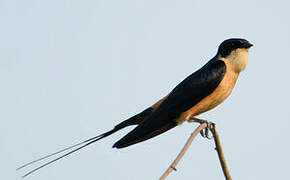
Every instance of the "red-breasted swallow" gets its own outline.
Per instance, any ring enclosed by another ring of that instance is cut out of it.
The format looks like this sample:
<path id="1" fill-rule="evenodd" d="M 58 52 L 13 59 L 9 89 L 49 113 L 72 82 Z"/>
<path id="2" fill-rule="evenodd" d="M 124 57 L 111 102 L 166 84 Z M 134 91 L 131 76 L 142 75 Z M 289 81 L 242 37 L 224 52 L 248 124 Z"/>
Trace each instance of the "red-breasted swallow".
<path id="1" fill-rule="evenodd" d="M 234 38 L 232 39 L 228 39 L 222 42 L 219 47 L 216 55 L 198 70 L 187 77 L 173 89 L 170 93 L 147 109 L 115 126 L 112 130 L 77 144 L 41 158 L 21 166 L 20 169 L 28 165 L 70 149 L 77 148 L 53 160 L 46 163 L 24 175 L 24 177 L 47 165 L 60 159 L 93 143 L 118 131 L 119 130 L 132 125 L 138 125 L 132 130 L 113 145 L 113 148 L 122 148 L 144 141 L 167 131 L 188 120 L 193 117 L 210 110 L 224 101 L 231 93 L 234 87 L 240 72 L 244 70 L 248 63 L 248 56 L 249 50 L 253 45 L 245 39 Z"/>

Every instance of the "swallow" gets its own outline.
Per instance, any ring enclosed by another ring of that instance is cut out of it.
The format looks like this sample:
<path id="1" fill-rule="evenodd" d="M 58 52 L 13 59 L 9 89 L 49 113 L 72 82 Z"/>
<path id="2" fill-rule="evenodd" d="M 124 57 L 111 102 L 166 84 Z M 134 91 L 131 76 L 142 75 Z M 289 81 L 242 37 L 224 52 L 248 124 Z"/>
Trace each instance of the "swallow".
<path id="1" fill-rule="evenodd" d="M 102 134 L 51 154 L 26 164 L 17 169 L 20 169 L 31 164 L 55 155 L 73 148 L 74 149 L 40 166 L 25 174 L 24 177 L 60 159 L 89 145 L 114 133 L 126 127 L 133 125 L 137 125 L 133 130 L 116 142 L 113 146 L 113 148 L 124 148 L 149 139 L 154 137 L 171 129 L 194 117 L 212 109 L 223 102 L 231 93 L 241 71 L 245 69 L 248 63 L 248 57 L 249 49 L 254 45 L 245 39 L 237 38 L 232 38 L 224 41 L 219 45 L 217 54 L 202 67 L 198 70 L 187 77 L 180 83 L 167 95 L 151 106 L 147 108 L 138 114 L 118 124 L 111 130 Z"/>

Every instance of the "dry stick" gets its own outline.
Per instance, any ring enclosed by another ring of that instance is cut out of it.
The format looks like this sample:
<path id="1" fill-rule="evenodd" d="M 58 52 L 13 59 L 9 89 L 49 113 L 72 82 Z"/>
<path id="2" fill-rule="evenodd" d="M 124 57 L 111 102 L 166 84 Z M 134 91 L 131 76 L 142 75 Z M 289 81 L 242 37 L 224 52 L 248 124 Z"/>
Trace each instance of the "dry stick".
<path id="1" fill-rule="evenodd" d="M 219 157 L 220 163 L 222 167 L 223 172 L 226 179 L 227 180 L 232 180 L 231 176 L 229 172 L 229 170 L 226 163 L 225 157 L 223 153 L 221 144 L 219 136 L 215 128 L 215 124 L 212 124 L 212 127 L 211 125 L 210 129 L 213 135 L 215 142 L 217 152 Z"/>
<path id="2" fill-rule="evenodd" d="M 172 170 L 176 170 L 176 168 L 175 168 L 178 163 L 181 159 L 187 150 L 190 146 L 192 142 L 198 133 L 200 133 L 200 131 L 207 127 L 207 123 L 203 123 L 199 125 L 191 135 L 189 139 L 187 141 L 185 145 L 181 151 L 173 162 L 168 168 L 165 172 L 160 178 L 160 180 L 164 180 L 172 171 Z"/>
<path id="3" fill-rule="evenodd" d="M 175 168 L 177 164 L 183 156 L 191 144 L 197 134 L 203 130 L 205 128 L 209 128 L 213 135 L 215 142 L 216 148 L 220 162 L 226 180 L 232 180 L 226 162 L 225 157 L 223 153 L 219 136 L 215 128 L 215 124 L 202 119 L 197 119 L 199 118 L 192 117 L 190 121 L 188 122 L 196 122 L 200 123 L 200 126 L 197 128 L 195 130 L 191 135 L 190 137 L 181 151 L 177 157 L 174 161 L 169 167 L 166 171 L 161 177 L 160 180 L 164 180 L 172 171 L 177 169 Z"/>

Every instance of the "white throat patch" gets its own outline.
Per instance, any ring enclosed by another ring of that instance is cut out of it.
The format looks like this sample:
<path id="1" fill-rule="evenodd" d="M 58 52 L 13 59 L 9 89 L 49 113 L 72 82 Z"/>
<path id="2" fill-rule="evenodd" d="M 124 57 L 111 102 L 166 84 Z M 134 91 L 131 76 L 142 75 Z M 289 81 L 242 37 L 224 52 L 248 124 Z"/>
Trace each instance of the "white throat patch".
<path id="1" fill-rule="evenodd" d="M 244 70 L 246 67 L 248 63 L 248 59 L 249 47 L 248 49 L 242 48 L 240 48 L 233 51 L 225 58 L 219 58 L 222 60 L 227 61 L 229 65 L 233 68 L 234 71 L 238 73 Z"/>

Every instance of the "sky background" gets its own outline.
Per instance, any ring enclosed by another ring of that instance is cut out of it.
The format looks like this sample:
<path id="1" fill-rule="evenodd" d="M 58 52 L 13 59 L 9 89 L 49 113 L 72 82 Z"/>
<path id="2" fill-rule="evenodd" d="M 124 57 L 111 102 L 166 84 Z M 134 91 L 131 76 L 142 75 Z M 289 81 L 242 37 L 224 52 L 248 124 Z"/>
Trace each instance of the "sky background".
<path id="1" fill-rule="evenodd" d="M 0 0 L 0 128 L 0 179 L 10 180 L 19 179 L 26 171 L 14 171 L 19 166 L 42 156 L 109 130 L 118 123 L 143 110 L 167 94 L 187 76 L 199 68 L 215 55 L 218 46 L 223 40 L 233 37 L 244 37 L 255 45 L 250 51 L 248 68 L 241 73 L 236 86 L 231 95 L 222 105 L 198 117 L 215 122 L 222 141 L 223 147 L 232 177 L 237 180 L 278 179 L 287 179 L 289 175 L 290 148 L 289 141 L 290 115 L 289 107 L 290 27 L 289 1 L 264 1 L 246 0 L 242 1 L 162 0 L 158 1 L 100 0 L 48 1 L 26 0 Z M 151 140 L 121 150 L 111 149 L 111 145 L 133 128 L 133 126 L 115 134 L 31 175 L 28 180 L 95 179 L 110 180 L 114 179 L 131 180 L 158 179 L 173 160 L 197 125 L 185 123 L 180 126 Z M 214 142 L 202 138 L 198 136 L 177 167 L 178 171 L 170 173 L 169 180 L 190 179 L 224 179 L 214 147 Z"/>

